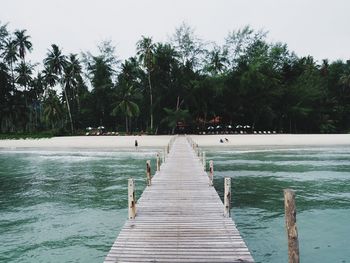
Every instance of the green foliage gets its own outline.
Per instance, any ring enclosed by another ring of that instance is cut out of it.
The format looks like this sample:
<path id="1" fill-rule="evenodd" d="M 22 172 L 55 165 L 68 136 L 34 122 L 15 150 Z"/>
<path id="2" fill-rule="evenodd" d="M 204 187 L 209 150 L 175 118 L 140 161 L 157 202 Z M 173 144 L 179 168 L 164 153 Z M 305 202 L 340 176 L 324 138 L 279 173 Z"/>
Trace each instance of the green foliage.
<path id="1" fill-rule="evenodd" d="M 189 111 L 187 110 L 183 110 L 179 109 L 177 110 L 173 110 L 168 108 L 164 108 L 165 114 L 166 112 L 166 117 L 161 121 L 165 123 L 166 123 L 169 128 L 174 129 L 176 126 L 178 122 L 185 122 L 190 116 Z"/>
<path id="2" fill-rule="evenodd" d="M 34 133 L 6 133 L 0 134 L 0 140 L 7 140 L 9 139 L 13 140 L 26 139 L 37 139 L 46 138 L 50 138 L 54 136 L 58 136 L 60 134 L 49 132 L 36 132 Z"/>
<path id="3" fill-rule="evenodd" d="M 178 27 L 168 43 L 155 43 L 151 37 L 142 36 L 136 44 L 136 54 L 120 63 L 116 55 L 116 50 L 111 41 L 104 41 L 98 46 L 99 54 L 84 53 L 79 56 L 75 54 L 64 54 L 61 48 L 55 44 L 51 45 L 43 62 L 43 70 L 38 70 L 37 65 L 25 60 L 26 56 L 33 48 L 30 37 L 25 30 L 8 31 L 7 24 L 0 24 L 0 132 L 14 137 L 31 136 L 36 133 L 46 133 L 56 135 L 81 133 L 87 127 L 105 126 L 108 130 L 129 133 L 147 131 L 151 134 L 175 132 L 180 128 L 189 133 L 200 130 L 207 130 L 207 126 L 215 124 L 228 125 L 249 125 L 255 130 L 272 130 L 295 133 L 338 133 L 350 131 L 350 62 L 324 60 L 318 64 L 312 56 L 300 57 L 291 52 L 284 43 L 269 43 L 266 39 L 267 32 L 257 31 L 248 26 L 229 32 L 223 46 L 201 40 L 190 26 L 184 23 Z"/>

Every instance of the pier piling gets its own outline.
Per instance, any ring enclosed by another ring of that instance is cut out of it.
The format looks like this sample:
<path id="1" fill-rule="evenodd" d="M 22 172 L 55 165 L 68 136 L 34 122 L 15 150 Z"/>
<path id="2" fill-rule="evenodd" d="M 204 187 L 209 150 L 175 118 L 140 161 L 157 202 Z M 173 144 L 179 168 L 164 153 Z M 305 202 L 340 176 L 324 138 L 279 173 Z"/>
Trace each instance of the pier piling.
<path id="1" fill-rule="evenodd" d="M 134 219 L 136 215 L 136 207 L 135 190 L 135 182 L 133 178 L 129 178 L 131 179 L 128 179 L 128 218 L 130 219 Z"/>
<path id="2" fill-rule="evenodd" d="M 288 241 L 288 255 L 289 263 L 298 263 L 300 262 L 299 255 L 299 251 L 298 234 L 296 222 L 296 212 L 295 197 L 295 193 L 293 190 L 289 189 L 285 189 L 284 192 L 285 217 L 285 218 Z"/>

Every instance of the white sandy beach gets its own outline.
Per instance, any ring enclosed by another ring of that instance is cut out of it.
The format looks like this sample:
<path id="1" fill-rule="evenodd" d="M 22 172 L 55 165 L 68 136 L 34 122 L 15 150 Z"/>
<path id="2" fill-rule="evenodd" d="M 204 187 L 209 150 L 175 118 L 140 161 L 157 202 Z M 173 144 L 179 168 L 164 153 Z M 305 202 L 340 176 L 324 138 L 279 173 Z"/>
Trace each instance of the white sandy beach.
<path id="1" fill-rule="evenodd" d="M 46 139 L 32 139 L 10 140 L 0 140 L 0 148 L 110 148 L 125 148 L 134 147 L 135 140 L 137 140 L 140 148 L 145 147 L 162 147 L 166 146 L 172 136 L 162 135 L 158 136 L 87 136 L 57 137 Z M 339 145 L 350 145 L 350 134 L 342 134 L 322 135 L 318 134 L 298 135 L 283 134 L 259 135 L 190 135 L 199 146 L 205 147 L 216 146 L 221 146 L 225 147 L 230 146 L 265 146 L 308 145 L 324 146 Z M 229 142 L 220 143 L 220 139 L 225 140 L 226 137 Z"/>

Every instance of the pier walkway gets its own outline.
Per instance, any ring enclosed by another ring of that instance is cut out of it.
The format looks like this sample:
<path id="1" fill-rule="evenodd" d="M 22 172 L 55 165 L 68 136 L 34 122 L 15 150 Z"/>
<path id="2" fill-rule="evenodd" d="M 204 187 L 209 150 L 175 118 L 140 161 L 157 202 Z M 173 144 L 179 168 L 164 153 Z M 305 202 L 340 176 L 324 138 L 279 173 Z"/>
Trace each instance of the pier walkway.
<path id="1" fill-rule="evenodd" d="M 202 164 L 185 136 L 179 136 L 175 140 L 165 162 L 161 166 L 160 171 L 156 173 L 152 180 L 152 184 L 146 188 L 136 205 L 137 210 L 135 219 L 128 219 L 107 256 L 104 262 L 212 262 L 254 262 L 250 253 L 231 218 L 224 217 L 224 206 L 213 186 L 209 186 L 208 177 Z"/>

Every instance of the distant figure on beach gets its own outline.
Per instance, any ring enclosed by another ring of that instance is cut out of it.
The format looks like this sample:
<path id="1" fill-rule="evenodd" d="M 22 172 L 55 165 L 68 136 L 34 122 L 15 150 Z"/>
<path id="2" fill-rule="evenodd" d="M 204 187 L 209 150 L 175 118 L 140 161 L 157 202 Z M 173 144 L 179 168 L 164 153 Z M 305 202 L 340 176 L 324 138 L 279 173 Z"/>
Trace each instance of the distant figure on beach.
<path id="1" fill-rule="evenodd" d="M 135 146 L 136 150 L 138 146 L 138 141 L 136 139 L 135 141 Z"/>
<path id="2" fill-rule="evenodd" d="M 230 142 L 229 141 L 226 137 L 225 140 L 226 142 Z"/>
<path id="3" fill-rule="evenodd" d="M 221 139 L 220 138 L 220 143 L 224 143 L 225 142 Z"/>

